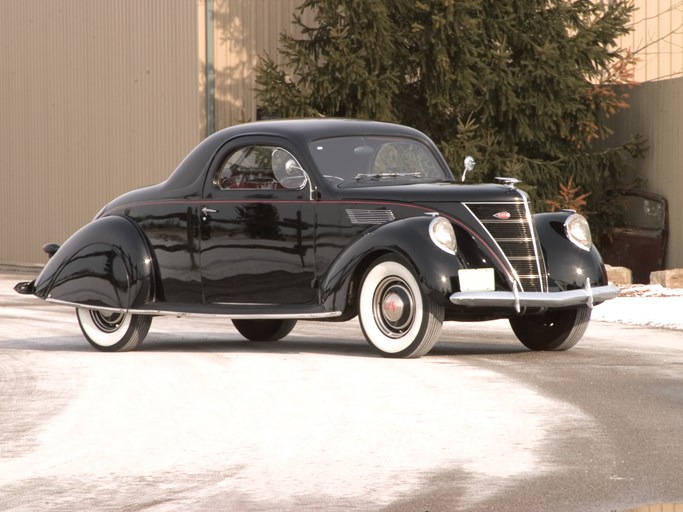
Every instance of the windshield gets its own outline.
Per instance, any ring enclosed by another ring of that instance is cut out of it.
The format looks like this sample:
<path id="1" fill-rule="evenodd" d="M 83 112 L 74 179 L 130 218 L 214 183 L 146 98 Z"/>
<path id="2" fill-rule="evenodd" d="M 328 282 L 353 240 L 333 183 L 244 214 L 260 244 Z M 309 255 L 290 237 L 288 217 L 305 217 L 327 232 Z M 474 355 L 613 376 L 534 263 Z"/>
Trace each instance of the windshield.
<path id="1" fill-rule="evenodd" d="M 351 136 L 315 140 L 311 145 L 311 153 L 319 169 L 326 179 L 338 186 L 351 186 L 381 181 L 398 181 L 421 182 L 452 181 L 453 178 L 448 170 L 441 165 L 428 146 L 417 140 L 397 137 L 379 136 Z"/>

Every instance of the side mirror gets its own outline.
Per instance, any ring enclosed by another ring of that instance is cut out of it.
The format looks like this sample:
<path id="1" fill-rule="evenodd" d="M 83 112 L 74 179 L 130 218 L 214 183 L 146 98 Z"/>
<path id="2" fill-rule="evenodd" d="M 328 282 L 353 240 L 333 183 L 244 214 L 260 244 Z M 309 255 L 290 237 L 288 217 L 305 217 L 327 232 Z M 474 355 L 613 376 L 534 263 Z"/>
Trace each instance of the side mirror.
<path id="1" fill-rule="evenodd" d="M 290 159 L 286 162 L 285 166 L 285 170 L 287 175 L 303 174 L 303 169 L 299 166 L 295 160 L 291 159 Z"/>
<path id="2" fill-rule="evenodd" d="M 298 164 L 294 159 L 289 159 L 285 165 L 285 176 L 280 179 L 281 184 L 287 188 L 292 189 L 303 189 L 308 182 L 308 177 L 305 171 Z"/>
<path id="3" fill-rule="evenodd" d="M 466 174 L 474 169 L 476 165 L 476 163 L 473 157 L 468 155 L 464 160 L 464 171 L 462 175 L 461 181 L 464 182 L 466 177 Z"/>
<path id="4" fill-rule="evenodd" d="M 307 174 L 292 155 L 287 151 L 281 148 L 275 148 L 271 154 L 273 174 L 275 178 L 284 188 L 296 190 L 303 189 L 309 181 Z"/>

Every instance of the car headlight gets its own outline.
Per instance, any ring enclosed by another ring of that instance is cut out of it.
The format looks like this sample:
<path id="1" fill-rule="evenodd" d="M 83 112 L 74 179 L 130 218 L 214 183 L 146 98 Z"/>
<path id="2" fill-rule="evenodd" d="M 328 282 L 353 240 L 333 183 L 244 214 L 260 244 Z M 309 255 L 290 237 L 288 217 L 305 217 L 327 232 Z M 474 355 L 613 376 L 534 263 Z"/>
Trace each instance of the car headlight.
<path id="1" fill-rule="evenodd" d="M 578 214 L 571 214 L 565 221 L 564 226 L 567 237 L 572 243 L 585 250 L 590 250 L 592 245 L 592 239 L 590 229 L 587 220 L 582 216 Z"/>
<path id="2" fill-rule="evenodd" d="M 429 233 L 432 240 L 439 248 L 450 254 L 455 254 L 456 248 L 457 247 L 455 233 L 451 224 L 446 218 L 436 216 L 431 222 L 429 226 Z"/>

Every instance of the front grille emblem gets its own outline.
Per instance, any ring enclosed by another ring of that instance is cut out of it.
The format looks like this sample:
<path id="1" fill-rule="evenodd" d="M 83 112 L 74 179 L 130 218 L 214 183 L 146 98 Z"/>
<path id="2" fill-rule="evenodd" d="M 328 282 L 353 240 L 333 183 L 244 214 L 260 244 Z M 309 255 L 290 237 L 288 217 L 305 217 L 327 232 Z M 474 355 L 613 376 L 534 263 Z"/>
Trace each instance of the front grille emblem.
<path id="1" fill-rule="evenodd" d="M 511 214 L 510 213 L 506 211 L 501 211 L 503 212 L 500 212 L 493 214 L 493 218 L 494 217 L 500 220 L 509 220 L 511 216 Z"/>

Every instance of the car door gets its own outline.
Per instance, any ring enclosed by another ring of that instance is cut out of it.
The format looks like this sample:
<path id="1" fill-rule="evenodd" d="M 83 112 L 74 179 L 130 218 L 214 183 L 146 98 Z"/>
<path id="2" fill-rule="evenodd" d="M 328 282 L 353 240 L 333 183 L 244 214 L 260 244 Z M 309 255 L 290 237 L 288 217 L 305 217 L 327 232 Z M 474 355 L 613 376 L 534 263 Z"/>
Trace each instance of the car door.
<path id="1" fill-rule="evenodd" d="M 631 269 L 634 283 L 649 284 L 651 272 L 663 269 L 668 235 L 668 204 L 666 198 L 653 193 L 637 190 L 630 190 L 623 193 L 621 199 L 624 205 L 625 216 L 622 222 L 615 226 L 610 233 L 601 240 L 600 252 L 605 263 L 615 266 L 622 266 Z"/>
<path id="2" fill-rule="evenodd" d="M 311 199 L 309 178 L 290 149 L 283 147 L 282 141 L 270 138 L 255 139 L 251 138 L 231 141 L 217 155 L 207 176 L 200 214 L 201 237 L 200 246 L 200 258 L 203 295 L 206 303 L 292 305 L 311 303 L 315 297 L 314 278 L 314 217 L 314 203 Z"/>

